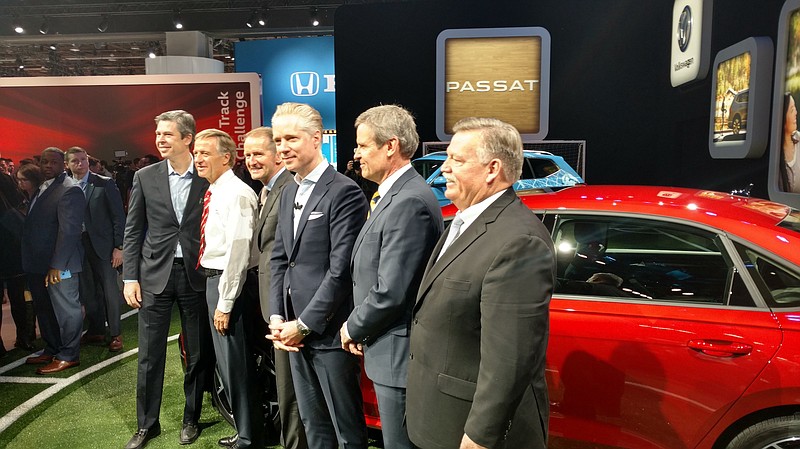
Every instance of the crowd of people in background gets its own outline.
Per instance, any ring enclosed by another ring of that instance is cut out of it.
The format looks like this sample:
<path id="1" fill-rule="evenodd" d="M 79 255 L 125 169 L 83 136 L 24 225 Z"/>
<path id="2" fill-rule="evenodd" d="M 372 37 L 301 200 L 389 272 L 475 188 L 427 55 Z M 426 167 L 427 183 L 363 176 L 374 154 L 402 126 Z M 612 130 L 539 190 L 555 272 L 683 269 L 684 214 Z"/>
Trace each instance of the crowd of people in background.
<path id="1" fill-rule="evenodd" d="M 512 126 L 495 119 L 470 118 L 458 122 L 441 171 L 447 182 L 446 195 L 459 211 L 446 229 L 436 197 L 410 163 L 420 141 L 412 113 L 395 105 L 371 107 L 355 120 L 357 148 L 343 175 L 321 153 L 322 117 L 307 104 L 285 103 L 276 107 L 271 126 L 253 129 L 245 136 L 243 160 L 229 134 L 215 129 L 197 130 L 193 115 L 178 109 L 155 116 L 155 146 L 159 154 L 108 164 L 81 147 L 51 148 L 18 163 L 0 157 L 0 247 L 0 291 L 6 290 L 17 331 L 14 347 L 36 351 L 36 322 L 45 347 L 27 359 L 42 376 L 79 366 L 81 344 L 104 345 L 112 352 L 123 350 L 119 311 L 123 301 L 138 312 L 137 429 L 124 448 L 140 449 L 161 433 L 160 417 L 169 328 L 174 305 L 180 310 L 185 398 L 179 444 L 193 444 L 201 434 L 200 411 L 211 373 L 217 371 L 233 413 L 235 434 L 217 441 L 224 448 L 264 447 L 263 424 L 251 345 L 256 337 L 273 345 L 282 443 L 288 449 L 368 448 L 360 380 L 362 366 L 374 385 L 386 448 L 545 448 L 548 412 L 544 362 L 555 260 L 552 243 L 544 226 L 519 200 L 511 187 L 520 175 L 523 155 L 520 135 Z M 250 324 L 254 318 L 264 326 L 260 336 Z"/>

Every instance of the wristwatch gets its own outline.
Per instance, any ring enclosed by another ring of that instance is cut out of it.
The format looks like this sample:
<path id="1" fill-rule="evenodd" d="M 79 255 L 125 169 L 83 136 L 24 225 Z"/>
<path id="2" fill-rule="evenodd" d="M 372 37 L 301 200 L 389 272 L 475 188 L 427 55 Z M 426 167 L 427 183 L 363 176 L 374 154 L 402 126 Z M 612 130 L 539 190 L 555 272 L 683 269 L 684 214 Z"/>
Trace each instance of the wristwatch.
<path id="1" fill-rule="evenodd" d="M 307 327 L 298 319 L 296 322 L 297 328 L 300 334 L 304 337 L 308 336 L 311 332 L 311 330 Z"/>

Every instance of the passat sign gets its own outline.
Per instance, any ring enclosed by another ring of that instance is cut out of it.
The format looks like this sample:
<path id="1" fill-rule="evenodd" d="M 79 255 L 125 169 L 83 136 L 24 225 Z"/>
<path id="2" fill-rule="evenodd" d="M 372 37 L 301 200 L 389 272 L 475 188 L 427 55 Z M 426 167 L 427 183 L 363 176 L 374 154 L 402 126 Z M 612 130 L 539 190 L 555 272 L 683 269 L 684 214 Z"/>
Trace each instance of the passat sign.
<path id="1" fill-rule="evenodd" d="M 525 141 L 542 140 L 548 134 L 549 95 L 550 35 L 544 28 L 536 27 L 518 28 L 456 29 L 442 31 L 437 38 L 437 102 L 436 129 L 439 139 L 450 140 L 453 126 L 460 119 L 470 116 L 494 117 L 514 125 L 519 131 Z"/>
<path id="2" fill-rule="evenodd" d="M 263 88 L 262 97 L 264 124 L 269 125 L 276 105 L 290 101 L 310 104 L 322 114 L 324 128 L 328 130 L 336 130 L 335 113 L 335 84 L 333 46 L 333 36 L 294 38 L 237 42 L 235 46 L 237 72 L 256 72 L 261 75 Z"/>

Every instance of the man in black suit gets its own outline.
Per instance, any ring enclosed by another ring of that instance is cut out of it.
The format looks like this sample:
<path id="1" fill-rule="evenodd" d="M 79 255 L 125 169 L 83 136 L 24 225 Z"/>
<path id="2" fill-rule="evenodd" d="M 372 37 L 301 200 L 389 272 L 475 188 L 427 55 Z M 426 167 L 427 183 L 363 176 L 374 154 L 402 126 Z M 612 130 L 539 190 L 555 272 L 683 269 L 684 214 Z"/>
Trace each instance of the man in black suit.
<path id="1" fill-rule="evenodd" d="M 28 358 L 27 364 L 48 364 L 36 370 L 38 374 L 50 374 L 79 365 L 79 341 L 82 328 L 82 314 L 79 295 L 79 274 L 82 269 L 83 249 L 80 241 L 81 225 L 85 208 L 85 198 L 80 189 L 64 171 L 64 154 L 59 148 L 49 147 L 42 152 L 40 166 L 45 180 L 32 200 L 23 230 L 22 245 L 22 267 L 27 274 L 41 333 L 46 345 L 42 355 Z"/>
<path id="2" fill-rule="evenodd" d="M 307 104 L 285 103 L 278 106 L 272 119 L 273 137 L 279 154 L 287 169 L 296 172 L 294 182 L 284 188 L 281 198 L 278 225 L 271 261 L 270 322 L 271 338 L 277 349 L 290 351 L 290 363 L 300 413 L 310 448 L 321 449 L 340 448 L 367 448 L 366 428 L 359 382 L 360 370 L 358 358 L 342 349 L 339 330 L 353 308 L 352 289 L 349 265 L 354 241 L 367 215 L 367 203 L 361 190 L 353 181 L 336 171 L 321 155 L 322 119 L 318 112 Z"/>
<path id="3" fill-rule="evenodd" d="M 87 202 L 83 223 L 82 243 L 85 251 L 84 266 L 81 275 L 81 296 L 85 304 L 88 323 L 88 330 L 81 340 L 88 343 L 97 343 L 105 341 L 105 323 L 108 323 L 110 337 L 109 350 L 113 352 L 120 351 L 123 347 L 120 326 L 120 308 L 123 300 L 117 281 L 117 268 L 122 265 L 122 250 L 125 219 L 121 196 L 113 179 L 98 175 L 89 171 L 89 156 L 82 147 L 73 147 L 67 150 L 67 165 L 72 173 L 72 177 L 83 191 Z"/>
<path id="4" fill-rule="evenodd" d="M 414 309 L 412 324 L 407 396 L 407 423 L 410 440 L 419 448 L 430 449 L 473 448 L 544 449 L 546 445 L 549 405 L 544 371 L 549 322 L 548 308 L 553 286 L 555 261 L 552 241 L 545 227 L 517 197 L 511 186 L 520 176 L 523 160 L 521 137 L 514 127 L 495 119 L 468 118 L 457 122 L 442 171 L 447 183 L 446 195 L 458 209 L 458 213 L 434 250 L 426 268 Z"/>
<path id="5" fill-rule="evenodd" d="M 185 402 L 182 428 L 179 439 L 180 444 L 192 444 L 199 435 L 198 421 L 201 411 L 204 381 L 206 377 L 207 355 L 210 336 L 205 299 L 205 278 L 197 271 L 202 200 L 209 183 L 195 174 L 190 148 L 197 132 L 193 115 L 181 110 L 164 112 L 156 117 L 155 144 L 164 160 L 137 171 L 133 178 L 123 246 L 123 263 L 124 298 L 131 307 L 139 308 L 138 325 L 139 346 L 137 380 L 137 431 L 126 445 L 126 449 L 139 449 L 161 432 L 159 419 L 166 358 L 166 346 L 173 304 L 177 303 L 181 316 L 183 348 L 186 362 L 184 381 Z"/>
<path id="6" fill-rule="evenodd" d="M 426 263 L 442 231 L 443 223 L 439 204 L 425 180 L 415 171 L 410 162 L 417 148 L 419 140 L 414 119 L 408 111 L 396 105 L 385 105 L 368 109 L 356 119 L 356 141 L 355 160 L 360 162 L 362 176 L 378 185 L 377 194 L 371 200 L 369 218 L 356 239 L 351 265 L 355 308 L 341 330 L 343 347 L 358 356 L 363 353 L 365 370 L 374 385 L 380 414 L 383 439 L 386 448 L 412 448 L 404 425 L 411 312 Z"/>
<path id="7" fill-rule="evenodd" d="M 270 309 L 269 303 L 270 273 L 270 258 L 274 244 L 279 212 L 281 193 L 286 185 L 293 183 L 291 171 L 286 170 L 277 152 L 273 138 L 272 128 L 260 127 L 250 131 L 245 137 L 244 146 L 245 163 L 252 179 L 263 184 L 259 197 L 259 212 L 252 243 L 258 255 L 258 268 L 248 275 L 248 286 L 252 283 L 257 291 L 255 297 L 259 298 L 261 316 L 265 323 L 269 323 Z M 289 363 L 289 352 L 275 349 L 273 358 L 276 378 L 277 396 L 281 427 L 282 446 L 286 449 L 306 449 L 308 445 L 298 409 Z M 255 338 L 263 338 L 262 334 Z"/>

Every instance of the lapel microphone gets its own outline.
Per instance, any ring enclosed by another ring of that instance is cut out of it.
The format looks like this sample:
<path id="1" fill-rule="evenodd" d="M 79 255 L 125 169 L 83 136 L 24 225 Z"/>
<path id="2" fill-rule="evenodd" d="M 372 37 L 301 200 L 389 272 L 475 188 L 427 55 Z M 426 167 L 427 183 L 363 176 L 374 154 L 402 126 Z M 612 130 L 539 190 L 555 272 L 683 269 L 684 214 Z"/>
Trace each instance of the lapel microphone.
<path id="1" fill-rule="evenodd" d="M 293 207 L 295 210 L 299 210 L 302 209 L 303 206 L 298 202 L 295 202 L 293 206 Z"/>

